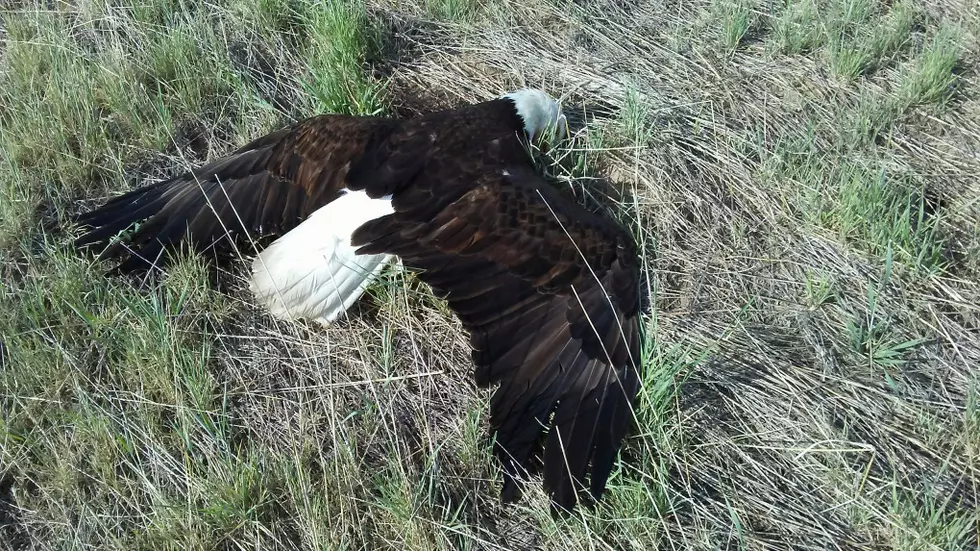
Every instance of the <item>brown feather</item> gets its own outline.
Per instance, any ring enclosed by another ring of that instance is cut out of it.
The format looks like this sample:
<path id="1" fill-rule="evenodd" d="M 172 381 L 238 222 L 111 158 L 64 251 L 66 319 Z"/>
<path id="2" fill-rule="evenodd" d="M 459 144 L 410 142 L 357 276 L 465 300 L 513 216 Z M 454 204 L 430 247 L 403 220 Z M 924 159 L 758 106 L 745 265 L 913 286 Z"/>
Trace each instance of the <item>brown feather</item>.
<path id="1" fill-rule="evenodd" d="M 399 122 L 388 119 L 321 114 L 249 143 L 232 154 L 164 182 L 136 189 L 113 199 L 98 208 L 81 215 L 77 221 L 91 230 L 76 240 L 76 247 L 102 246 L 109 238 L 138 222 L 144 222 L 128 242 L 132 253 L 118 268 L 125 271 L 146 266 L 138 257 L 153 261 L 157 255 L 186 240 L 197 251 L 223 243 L 222 250 L 227 250 L 226 229 L 235 237 L 249 231 L 254 237 L 287 232 L 316 210 L 336 198 L 346 183 L 346 175 L 351 162 L 361 155 L 368 142 L 390 134 Z M 118 246 L 103 251 L 105 256 L 125 255 L 126 247 Z"/>
<path id="2" fill-rule="evenodd" d="M 639 339 L 638 267 L 631 238 L 613 222 L 588 212 L 546 184 L 531 170 L 525 157 L 465 157 L 454 165 L 426 166 L 415 179 L 438 198 L 443 188 L 455 199 L 438 201 L 439 209 L 420 199 L 403 200 L 397 191 L 393 197 L 396 213 L 358 228 L 352 242 L 370 252 L 395 252 L 448 302 L 470 333 L 478 385 L 500 383 L 491 400 L 491 425 L 496 437 L 496 453 L 505 467 L 504 498 L 513 498 L 520 493 L 515 480 L 524 471 L 531 471 L 540 436 L 546 432 L 544 485 L 557 508 L 571 509 L 578 501 L 577 491 L 591 475 L 590 487 L 595 498 L 601 495 L 628 422 L 638 387 Z M 409 188 L 404 196 L 422 196 L 420 189 Z M 551 429 L 544 426 L 553 413 L 557 416 Z M 607 381 L 620 379 L 626 382 L 612 386 Z M 467 181 L 471 182 L 462 194 L 460 190 Z"/>

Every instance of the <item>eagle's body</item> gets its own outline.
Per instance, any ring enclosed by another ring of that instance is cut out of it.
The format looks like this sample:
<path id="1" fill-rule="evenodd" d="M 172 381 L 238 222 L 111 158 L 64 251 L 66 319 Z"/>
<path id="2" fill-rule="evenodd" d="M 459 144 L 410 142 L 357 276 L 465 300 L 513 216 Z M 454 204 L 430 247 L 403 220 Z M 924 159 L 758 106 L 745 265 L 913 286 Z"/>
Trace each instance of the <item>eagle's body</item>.
<path id="1" fill-rule="evenodd" d="M 256 140 L 228 156 L 179 177 L 130 192 L 81 217 L 80 222 L 94 229 L 77 241 L 80 246 L 102 243 L 139 221 L 144 221 L 125 243 L 111 244 L 104 254 L 129 254 L 119 267 L 128 271 L 154 261 L 168 248 L 185 241 L 199 250 L 230 242 L 224 236 L 268 234 L 281 236 L 254 259 L 251 287 L 259 301 L 277 316 L 332 321 L 352 304 L 389 260 L 396 257 L 446 300 L 470 334 L 478 385 L 500 384 L 491 401 L 491 424 L 496 436 L 495 450 L 505 467 L 504 499 L 515 498 L 518 490 L 514 477 L 531 466 L 542 434 L 551 425 L 544 452 L 544 485 L 555 504 L 570 510 L 578 500 L 572 481 L 584 482 L 589 473 L 592 495 L 600 497 L 630 418 L 639 383 L 639 272 L 633 239 L 616 224 L 586 210 L 550 186 L 535 172 L 526 148 L 527 138 L 564 119 L 556 103 L 542 92 L 527 89 L 485 102 L 406 120 L 328 115 L 311 118 Z"/>

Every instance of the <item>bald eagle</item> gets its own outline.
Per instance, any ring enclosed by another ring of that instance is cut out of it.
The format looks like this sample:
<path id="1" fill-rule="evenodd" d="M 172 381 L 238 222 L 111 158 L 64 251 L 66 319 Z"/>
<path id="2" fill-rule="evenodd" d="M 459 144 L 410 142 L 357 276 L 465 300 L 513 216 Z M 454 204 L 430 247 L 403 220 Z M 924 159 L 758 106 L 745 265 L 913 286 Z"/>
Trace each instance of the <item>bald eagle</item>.
<path id="1" fill-rule="evenodd" d="M 541 90 L 523 89 L 490 100 L 407 119 L 329 114 L 312 117 L 257 139 L 226 156 L 174 178 L 130 191 L 77 218 L 89 231 L 75 241 L 79 248 L 101 247 L 101 257 L 122 257 L 117 269 L 124 272 L 147 267 L 183 242 L 200 251 L 232 243 L 237 238 L 267 235 L 277 238 L 252 261 L 250 287 L 258 301 L 275 316 L 332 322 L 347 309 L 395 256 L 447 303 L 469 333 L 477 385 L 498 385 L 491 399 L 490 418 L 495 454 L 503 466 L 502 500 L 509 503 L 520 496 L 519 477 L 543 466 L 543 484 L 554 511 L 573 509 L 585 487 L 596 501 L 601 497 L 629 423 L 640 383 L 640 305 L 639 264 L 633 237 L 611 219 L 592 213 L 547 183 L 533 166 L 527 144 L 551 127 L 568 125 L 557 101 Z"/>

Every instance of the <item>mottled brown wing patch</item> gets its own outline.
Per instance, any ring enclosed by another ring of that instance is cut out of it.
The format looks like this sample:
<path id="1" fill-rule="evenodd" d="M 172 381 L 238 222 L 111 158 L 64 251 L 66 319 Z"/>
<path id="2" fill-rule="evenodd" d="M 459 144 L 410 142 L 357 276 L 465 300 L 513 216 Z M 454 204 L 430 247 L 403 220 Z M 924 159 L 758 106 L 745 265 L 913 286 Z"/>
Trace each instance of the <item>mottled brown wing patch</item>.
<path id="1" fill-rule="evenodd" d="M 475 176 L 471 187 L 449 204 L 435 196 L 410 202 L 397 195 L 394 200 L 395 214 L 366 224 L 353 233 L 352 243 L 363 253 L 395 252 L 419 246 L 459 255 L 478 255 L 490 259 L 530 282 L 541 292 L 559 292 L 585 275 L 601 276 L 617 253 L 616 234 L 605 225 L 596 222 L 594 215 L 582 217 L 584 210 L 545 185 L 536 175 L 521 167 L 509 167 L 507 172 L 500 170 Z M 435 186 L 418 185 L 405 195 L 420 194 L 420 189 L 439 189 Z M 438 179 L 427 172 L 421 179 Z M 438 211 L 431 218 L 428 211 L 438 207 Z"/>

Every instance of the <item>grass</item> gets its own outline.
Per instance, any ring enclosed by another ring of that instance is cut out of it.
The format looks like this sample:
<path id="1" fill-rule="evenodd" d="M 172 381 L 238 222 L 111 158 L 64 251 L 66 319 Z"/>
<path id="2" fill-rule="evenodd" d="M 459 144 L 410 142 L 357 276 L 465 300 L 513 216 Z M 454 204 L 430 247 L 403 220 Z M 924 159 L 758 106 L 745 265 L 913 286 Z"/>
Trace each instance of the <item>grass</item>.
<path id="1" fill-rule="evenodd" d="M 309 80 L 306 84 L 307 93 L 317 100 L 314 106 L 314 112 L 337 112 L 362 115 L 376 115 L 382 111 L 381 90 L 369 81 L 363 70 L 364 59 L 373 54 L 377 46 L 377 30 L 369 20 L 363 6 L 347 2 L 312 2 L 308 8 L 310 32 L 310 43 L 305 55 L 309 65 Z"/>
<path id="2" fill-rule="evenodd" d="M 426 11 L 431 16 L 437 19 L 458 22 L 464 22 L 474 18 L 479 11 L 481 3 L 468 0 L 428 0 L 425 4 Z"/>
<path id="3" fill-rule="evenodd" d="M 978 29 L 966 1 L 803 0 L 764 2 L 628 3 L 389 1 L 223 0 L 203 4 L 173 0 L 21 2 L 0 16 L 0 549 L 100 548 L 553 549 L 974 549 L 979 545 L 980 389 L 978 188 L 980 109 L 976 74 Z M 538 156 L 541 167 L 577 196 L 608 207 L 637 233 L 652 303 L 637 419 L 599 507 L 564 521 L 553 521 L 538 486 L 514 507 L 498 504 L 500 474 L 485 438 L 488 392 L 473 388 L 467 343 L 448 310 L 409 274 L 393 273 L 369 291 L 348 319 L 328 329 L 275 323 L 251 303 L 238 266 L 214 274 L 202 259 L 188 256 L 160 279 L 103 277 L 104 268 L 71 250 L 68 215 L 131 187 L 166 178 L 298 118 L 321 112 L 410 114 L 491 97 L 526 84 L 566 95 L 569 117 L 589 121 L 568 146 Z"/>
<path id="4" fill-rule="evenodd" d="M 901 79 L 897 100 L 904 109 L 921 104 L 944 104 L 952 96 L 952 89 L 956 81 L 955 71 L 959 58 L 960 39 L 956 30 L 949 27 L 940 27 L 925 46 L 915 60 L 913 65 L 904 72 Z"/>
<path id="5" fill-rule="evenodd" d="M 851 81 L 862 75 L 879 69 L 894 62 L 901 53 L 911 46 L 912 30 L 921 15 L 913 3 L 903 1 L 884 6 L 872 0 L 836 0 L 829 2 L 802 0 L 798 2 L 787 2 L 778 15 L 774 26 L 776 51 L 791 55 L 804 54 L 826 45 L 825 58 L 831 71 L 842 80 Z"/>
<path id="6" fill-rule="evenodd" d="M 742 1 L 734 3 L 725 3 L 721 4 L 719 17 L 722 21 L 722 27 L 720 33 L 720 39 L 722 47 L 726 52 L 730 53 L 736 50 L 747 36 L 753 23 L 752 6 Z"/>
<path id="7" fill-rule="evenodd" d="M 818 0 L 787 0 L 774 24 L 773 41 L 777 50 L 782 54 L 791 55 L 803 54 L 809 52 L 825 43 L 826 38 L 821 25 L 812 24 L 818 20 Z"/>

